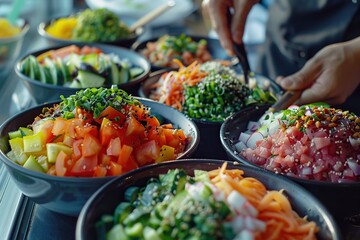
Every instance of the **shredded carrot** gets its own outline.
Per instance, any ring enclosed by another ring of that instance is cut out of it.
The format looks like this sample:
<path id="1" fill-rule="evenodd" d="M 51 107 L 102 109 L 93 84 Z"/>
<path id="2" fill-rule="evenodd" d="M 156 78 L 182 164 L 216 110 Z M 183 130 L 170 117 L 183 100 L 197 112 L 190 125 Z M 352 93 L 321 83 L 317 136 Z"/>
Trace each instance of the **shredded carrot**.
<path id="1" fill-rule="evenodd" d="M 177 59 L 172 60 L 179 66 L 179 71 L 171 71 L 163 74 L 159 80 L 159 81 L 151 85 L 151 89 L 154 89 L 150 96 L 151 99 L 155 100 L 175 108 L 182 112 L 182 106 L 184 102 L 184 85 L 193 86 L 200 82 L 202 79 L 208 75 L 208 73 L 200 70 L 200 63 L 195 61 L 191 64 L 189 66 L 185 67 L 181 61 Z"/>
<path id="2" fill-rule="evenodd" d="M 284 194 L 284 190 L 276 191 L 268 191 L 263 183 L 254 178 L 243 176 L 244 172 L 238 169 L 226 169 L 227 165 L 226 161 L 220 169 L 214 170 L 209 172 L 209 176 L 213 184 L 227 195 L 234 191 L 236 191 L 246 198 L 258 211 L 258 219 L 266 223 L 266 227 L 265 231 L 255 235 L 257 240 L 260 239 L 307 239 L 309 240 L 316 239 L 316 234 L 319 230 L 314 221 L 309 221 L 305 218 L 301 218 L 296 212 L 294 212 L 289 201 Z"/>

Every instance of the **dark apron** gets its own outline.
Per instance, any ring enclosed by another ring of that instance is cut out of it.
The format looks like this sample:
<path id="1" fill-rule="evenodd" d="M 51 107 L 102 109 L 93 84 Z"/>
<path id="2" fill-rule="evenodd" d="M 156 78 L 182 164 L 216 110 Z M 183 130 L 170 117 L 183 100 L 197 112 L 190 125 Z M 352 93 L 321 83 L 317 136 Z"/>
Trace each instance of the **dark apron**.
<path id="1" fill-rule="evenodd" d="M 356 1 L 348 0 L 275 0 L 271 5 L 269 9 L 269 18 L 266 30 L 266 39 L 259 56 L 259 61 L 257 71 L 258 72 L 273 79 L 280 75 L 285 76 L 292 74 L 301 69 L 308 59 L 312 57 L 322 48 L 330 44 L 341 42 L 360 36 L 360 6 Z M 355 112 L 360 113 L 360 92 L 358 88 L 355 92 L 343 107 Z"/>

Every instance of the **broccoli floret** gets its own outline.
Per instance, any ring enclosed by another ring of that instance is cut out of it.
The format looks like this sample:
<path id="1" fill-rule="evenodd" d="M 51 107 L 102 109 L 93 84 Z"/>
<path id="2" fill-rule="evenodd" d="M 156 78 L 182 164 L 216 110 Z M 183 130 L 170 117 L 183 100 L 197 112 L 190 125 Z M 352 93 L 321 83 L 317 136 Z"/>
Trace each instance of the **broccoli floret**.
<path id="1" fill-rule="evenodd" d="M 121 22 L 117 15 L 110 11 L 104 8 L 94 10 L 88 9 L 81 12 L 78 16 L 78 20 L 77 24 L 74 28 L 72 38 L 77 41 L 96 42 L 107 42 L 114 41 L 120 38 L 126 37 L 131 33 L 125 23 Z"/>

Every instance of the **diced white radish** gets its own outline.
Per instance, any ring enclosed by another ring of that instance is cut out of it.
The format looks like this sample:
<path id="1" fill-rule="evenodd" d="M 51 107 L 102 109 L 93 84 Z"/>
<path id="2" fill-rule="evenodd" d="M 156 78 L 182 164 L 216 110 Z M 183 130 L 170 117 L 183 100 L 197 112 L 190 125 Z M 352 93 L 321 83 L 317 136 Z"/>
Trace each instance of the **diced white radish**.
<path id="1" fill-rule="evenodd" d="M 263 135 L 259 132 L 254 132 L 247 141 L 246 144 L 249 148 L 254 149 L 255 149 L 256 145 L 256 142 L 261 140 L 264 139 Z"/>
<path id="2" fill-rule="evenodd" d="M 249 130 L 253 132 L 254 132 L 260 127 L 260 123 L 258 122 L 253 121 L 249 121 L 247 128 Z"/>
<path id="3" fill-rule="evenodd" d="M 256 131 L 262 134 L 263 136 L 267 136 L 268 134 L 269 129 L 268 128 L 269 125 L 268 124 L 264 125 L 266 124 L 263 125 Z"/>
<path id="4" fill-rule="evenodd" d="M 244 215 L 247 215 L 252 217 L 256 217 L 258 216 L 258 212 L 256 208 L 249 202 L 246 202 L 244 205 Z"/>
<path id="5" fill-rule="evenodd" d="M 254 221 L 254 218 L 252 217 L 245 217 L 245 226 L 247 230 L 255 231 L 256 229 Z"/>
<path id="6" fill-rule="evenodd" d="M 264 232 L 266 229 L 266 224 L 265 222 L 258 219 L 254 219 L 255 228 L 257 231 Z"/>
<path id="7" fill-rule="evenodd" d="M 274 113 L 272 112 L 267 112 L 269 113 L 265 113 L 264 116 L 263 114 L 259 120 L 259 123 L 262 125 L 267 122 L 269 122 L 273 119 Z"/>
<path id="8" fill-rule="evenodd" d="M 232 219 L 231 224 L 232 228 L 235 233 L 240 232 L 245 229 L 245 222 L 243 217 L 241 216 L 236 216 L 236 217 Z"/>
<path id="9" fill-rule="evenodd" d="M 240 141 L 234 145 L 236 150 L 239 152 L 241 152 L 245 149 L 247 148 L 247 147 L 244 142 Z"/>
<path id="10" fill-rule="evenodd" d="M 246 144 L 251 135 L 252 134 L 249 134 L 242 132 L 239 137 L 240 142 L 242 142 Z"/>
<path id="11" fill-rule="evenodd" d="M 235 212 L 240 213 L 243 209 L 243 207 L 246 201 L 247 201 L 245 197 L 244 197 L 239 193 L 237 191 L 233 191 L 228 195 L 227 199 L 227 203 L 228 201 L 229 205 Z"/>
<path id="12" fill-rule="evenodd" d="M 254 240 L 255 238 L 252 232 L 251 232 L 247 230 L 245 230 L 241 231 L 238 235 L 235 236 L 234 240 Z"/>

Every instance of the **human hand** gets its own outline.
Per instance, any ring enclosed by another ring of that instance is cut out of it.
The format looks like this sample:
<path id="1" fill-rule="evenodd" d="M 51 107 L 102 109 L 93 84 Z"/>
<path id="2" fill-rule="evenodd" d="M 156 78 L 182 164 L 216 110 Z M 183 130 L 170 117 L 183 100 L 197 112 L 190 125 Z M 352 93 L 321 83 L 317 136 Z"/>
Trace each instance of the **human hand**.
<path id="1" fill-rule="evenodd" d="M 359 84 L 360 80 L 360 69 L 359 65 L 360 59 L 360 37 L 348 42 L 330 45 L 321 50 L 312 58 L 307 62 L 301 70 L 292 75 L 285 77 L 279 77 L 275 80 L 283 88 L 287 90 L 303 90 L 300 98 L 295 104 L 299 105 L 322 101 L 326 102 L 332 105 L 344 103 L 348 96 L 352 94 Z"/>
<path id="2" fill-rule="evenodd" d="M 212 26 L 214 28 L 218 35 L 222 46 L 230 56 L 234 56 L 233 41 L 239 44 L 242 43 L 246 19 L 253 5 L 257 3 L 260 0 L 203 0 L 202 5 L 203 9 L 209 15 Z M 233 8 L 233 12 L 229 19 L 230 9 Z"/>

